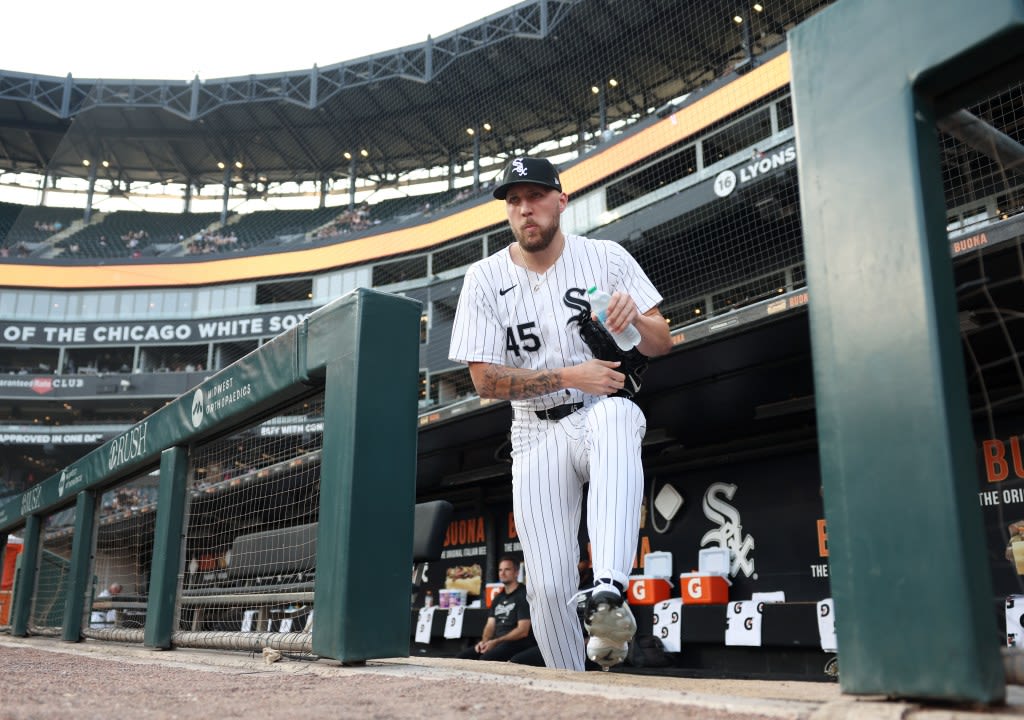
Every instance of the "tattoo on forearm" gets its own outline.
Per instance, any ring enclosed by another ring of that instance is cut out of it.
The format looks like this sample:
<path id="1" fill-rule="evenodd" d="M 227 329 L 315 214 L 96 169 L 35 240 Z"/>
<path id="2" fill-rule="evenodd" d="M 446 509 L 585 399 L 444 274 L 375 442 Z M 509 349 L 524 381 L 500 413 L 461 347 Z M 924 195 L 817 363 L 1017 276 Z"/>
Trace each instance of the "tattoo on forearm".
<path id="1" fill-rule="evenodd" d="M 484 386 L 479 390 L 484 397 L 495 397 L 513 400 L 535 397 L 557 391 L 561 388 L 558 371 L 552 370 L 544 370 L 534 371 L 498 366 L 489 366 L 484 374 Z"/>

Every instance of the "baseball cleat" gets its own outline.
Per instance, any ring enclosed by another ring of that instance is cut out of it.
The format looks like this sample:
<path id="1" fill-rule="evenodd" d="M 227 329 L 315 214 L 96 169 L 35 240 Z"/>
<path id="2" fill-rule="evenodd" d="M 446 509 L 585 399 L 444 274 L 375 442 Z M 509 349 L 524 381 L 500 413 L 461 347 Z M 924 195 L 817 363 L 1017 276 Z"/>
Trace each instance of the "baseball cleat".
<path id="1" fill-rule="evenodd" d="M 587 657 L 593 662 L 601 666 L 602 671 L 609 671 L 610 667 L 618 664 L 624 661 L 628 652 L 628 643 L 615 643 L 596 636 L 591 636 L 587 644 Z"/>
<path id="2" fill-rule="evenodd" d="M 588 599 L 584 617 L 584 626 L 590 638 L 587 645 L 587 655 L 590 660 L 598 664 L 606 671 L 612 666 L 624 661 L 628 651 L 628 644 L 634 636 L 637 628 L 635 619 L 628 605 L 624 600 L 621 591 L 614 585 L 603 584 L 594 588 Z"/>
<path id="3" fill-rule="evenodd" d="M 613 586 L 597 587 L 588 599 L 585 617 L 585 627 L 589 635 L 599 637 L 615 645 L 627 644 L 633 637 L 637 628 L 635 619 L 628 605 L 623 599 L 621 593 Z"/>

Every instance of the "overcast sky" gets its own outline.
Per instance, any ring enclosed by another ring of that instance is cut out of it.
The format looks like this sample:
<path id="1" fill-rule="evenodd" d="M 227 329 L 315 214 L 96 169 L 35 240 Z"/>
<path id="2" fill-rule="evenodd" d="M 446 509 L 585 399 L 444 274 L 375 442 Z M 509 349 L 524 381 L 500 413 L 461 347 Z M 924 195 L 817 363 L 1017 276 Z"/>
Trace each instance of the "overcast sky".
<path id="1" fill-rule="evenodd" d="M 518 3 L 510 0 L 440 0 L 436 2 L 412 2 L 408 0 L 290 0 L 274 3 L 228 0 L 179 0 L 169 3 L 154 3 L 143 0 L 20 0 L 4 2 L 4 39 L 0 44 L 0 69 L 56 76 L 72 75 L 81 78 L 186 80 L 198 75 L 203 79 L 280 72 L 333 64 L 425 41 L 428 35 L 437 37 Z"/>

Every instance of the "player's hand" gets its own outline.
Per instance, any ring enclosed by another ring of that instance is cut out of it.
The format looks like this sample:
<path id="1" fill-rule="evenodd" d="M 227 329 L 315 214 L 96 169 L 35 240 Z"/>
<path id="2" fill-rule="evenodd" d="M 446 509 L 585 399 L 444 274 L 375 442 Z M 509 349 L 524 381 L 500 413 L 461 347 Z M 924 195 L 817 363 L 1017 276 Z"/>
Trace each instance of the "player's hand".
<path id="1" fill-rule="evenodd" d="M 609 361 L 593 359 L 572 368 L 572 379 L 571 386 L 586 393 L 594 395 L 610 395 L 622 389 L 625 381 L 625 375 L 615 369 L 621 364 L 616 361 Z"/>
<path id="2" fill-rule="evenodd" d="M 635 324 L 640 315 L 635 303 L 629 294 L 619 291 L 615 291 L 610 296 L 606 317 L 605 326 L 612 332 L 618 333 L 624 330 L 628 324 Z"/>

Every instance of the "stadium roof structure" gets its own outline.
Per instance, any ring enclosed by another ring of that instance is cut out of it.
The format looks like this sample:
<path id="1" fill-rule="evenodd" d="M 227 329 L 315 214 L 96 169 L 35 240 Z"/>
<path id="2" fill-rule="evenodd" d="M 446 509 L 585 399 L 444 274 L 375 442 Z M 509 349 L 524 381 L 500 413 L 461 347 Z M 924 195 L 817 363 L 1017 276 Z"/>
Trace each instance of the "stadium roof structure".
<path id="1" fill-rule="evenodd" d="M 181 81 L 62 78 L 0 71 L 0 171 L 46 174 L 56 178 L 88 178 L 92 168 L 118 187 L 139 183 L 223 184 L 227 178 L 216 162 L 239 163 L 269 184 L 350 177 L 351 167 L 343 153 L 368 153 L 358 158 L 357 175 L 381 183 L 398 183 L 407 173 L 466 162 L 473 157 L 473 140 L 466 131 L 489 123 L 493 131 L 476 135 L 481 156 L 505 156 L 598 127 L 600 111 L 606 123 L 642 115 L 702 86 L 783 42 L 786 30 L 826 4 L 828 0 L 787 0 L 783 17 L 763 7 L 742 27 L 732 19 L 749 2 L 732 0 L 531 0 L 424 43 L 320 68 L 222 79 Z M 615 77 L 619 89 L 600 110 L 591 88 Z"/>

